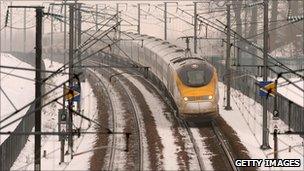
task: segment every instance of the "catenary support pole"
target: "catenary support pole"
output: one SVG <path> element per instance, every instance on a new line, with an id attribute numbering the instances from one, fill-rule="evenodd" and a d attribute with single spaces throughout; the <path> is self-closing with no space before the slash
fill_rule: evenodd
<path id="1" fill-rule="evenodd" d="M 35 46 L 36 51 L 36 55 L 35 59 L 36 63 L 36 69 L 35 96 L 36 100 L 35 107 L 36 110 L 35 115 L 35 132 L 41 132 L 41 111 L 42 99 L 40 98 L 42 95 L 42 81 L 41 74 L 42 54 L 42 25 L 43 11 L 43 7 L 37 7 L 36 10 L 36 48 Z M 37 134 L 36 136 L 35 134 L 35 154 L 34 169 L 37 171 L 41 170 L 41 135 Z"/>
<path id="2" fill-rule="evenodd" d="M 66 61 L 66 50 L 67 50 L 66 46 L 66 42 L 67 34 L 66 35 L 67 31 L 67 9 L 66 0 L 64 2 L 64 24 L 63 22 L 64 26 L 63 24 L 64 29 L 63 27 L 64 31 L 64 38 L 63 36 L 64 40 L 64 53 L 63 51 L 64 58 L 63 60 L 65 65 Z"/>
<path id="3" fill-rule="evenodd" d="M 60 33 L 64 32 L 63 31 L 63 24 L 64 23 L 60 22 Z M 60 14 L 64 13 L 63 12 L 63 6 L 65 5 L 62 5 L 60 9 Z"/>
<path id="4" fill-rule="evenodd" d="M 77 10 L 77 47 L 80 47 L 81 43 L 81 37 L 82 31 L 81 33 L 82 25 L 81 21 L 82 19 L 81 8 L 81 3 L 77 4 L 78 8 L 76 8 L 80 10 Z M 77 58 L 78 62 L 79 60 L 78 65 L 81 66 L 81 52 L 82 51 L 78 50 Z"/>
<path id="5" fill-rule="evenodd" d="M 164 2 L 164 40 L 167 40 L 167 2 Z"/>
<path id="6" fill-rule="evenodd" d="M 278 134 L 277 136 L 278 131 L 277 128 L 274 128 L 274 132 L 273 136 L 274 142 L 274 159 L 278 159 Z"/>
<path id="7" fill-rule="evenodd" d="M 13 34 L 12 36 L 12 30 L 13 16 L 13 10 L 14 9 L 10 8 L 10 36 L 9 47 L 9 51 L 12 52 L 12 38 Z M 12 0 L 10 3 L 10 6 L 14 5 L 13 4 Z"/>
<path id="8" fill-rule="evenodd" d="M 194 2 L 194 30 L 193 41 L 194 53 L 197 53 L 197 2 Z"/>
<path id="9" fill-rule="evenodd" d="M 268 14 L 268 0 L 264 0 L 264 21 L 263 44 L 263 81 L 267 81 L 268 73 L 268 66 L 267 68 L 268 62 L 268 43 L 269 38 L 268 27 L 268 19 L 269 21 Z M 261 149 L 268 149 L 270 148 L 269 143 L 269 136 L 267 111 L 267 98 L 265 95 L 263 98 L 262 96 L 263 115 L 263 119 L 262 128 L 263 126 L 262 135 L 262 142 Z"/>
<path id="10" fill-rule="evenodd" d="M 50 36 L 51 46 L 51 55 L 50 53 L 51 57 L 51 64 L 52 66 L 53 58 L 53 54 L 54 56 L 53 49 L 53 41 L 54 27 L 54 17 L 51 17 L 51 32 Z M 52 5 L 51 8 L 51 12 L 53 15 L 54 11 L 54 5 Z"/>
<path id="11" fill-rule="evenodd" d="M 24 8 L 24 13 L 23 28 L 24 28 L 23 31 L 23 51 L 25 54 L 26 48 L 26 10 L 28 9 Z"/>
<path id="12" fill-rule="evenodd" d="M 69 6 L 69 88 L 73 86 L 73 76 L 74 70 L 73 72 L 74 48 L 74 6 L 75 5 L 71 4 Z M 73 147 L 73 138 L 71 133 L 72 131 L 72 111 L 73 101 L 71 100 L 69 100 L 68 106 L 69 112 L 68 110 L 67 120 L 68 132 L 70 132 L 69 136 L 68 137 L 68 151 L 73 157 L 72 153 Z"/>
<path id="13" fill-rule="evenodd" d="M 230 13 L 230 4 L 228 4 L 227 7 L 227 36 L 226 53 L 226 77 L 227 93 L 226 97 L 227 97 L 226 103 L 225 110 L 230 110 L 232 109 L 230 103 L 230 91 L 231 77 L 230 60 L 231 45 L 230 41 L 231 37 L 230 25 L 231 26 L 230 22 L 231 18 Z"/>
<path id="14" fill-rule="evenodd" d="M 138 34 L 140 34 L 141 24 L 141 13 L 140 9 L 141 11 L 140 3 L 138 3 L 138 21 L 137 30 Z"/>
<path id="15" fill-rule="evenodd" d="M 95 28 L 97 32 L 98 28 L 98 4 L 96 4 L 96 8 L 95 15 L 96 17 L 95 20 L 96 18 L 95 23 Z"/>

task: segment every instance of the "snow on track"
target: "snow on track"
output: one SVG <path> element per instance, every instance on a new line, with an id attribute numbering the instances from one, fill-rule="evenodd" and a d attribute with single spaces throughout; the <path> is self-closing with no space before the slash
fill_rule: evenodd
<path id="1" fill-rule="evenodd" d="M 128 78 L 140 91 L 144 97 L 147 104 L 149 106 L 156 123 L 158 132 L 164 147 L 163 152 L 164 160 L 163 158 L 164 168 L 166 170 L 175 170 L 179 169 L 177 158 L 178 147 L 175 143 L 175 137 L 174 137 L 171 129 L 172 125 L 167 119 L 164 115 L 165 109 L 163 108 L 165 108 L 164 104 L 160 102 L 158 97 L 154 94 L 148 91 L 144 85 L 140 82 L 132 77 L 129 76 Z"/>
<path id="2" fill-rule="evenodd" d="M 116 132 L 124 132 L 125 122 L 125 110 L 123 107 L 122 102 L 119 97 L 121 96 L 116 91 L 112 85 L 100 74 L 96 72 L 92 71 L 93 72 L 98 76 L 98 78 L 102 80 L 108 91 L 110 95 L 111 100 L 113 107 L 113 115 L 109 115 L 109 127 Z M 110 143 L 111 145 L 113 140 L 115 141 L 114 145 L 117 145 L 113 147 L 108 149 L 107 150 L 106 161 L 109 162 L 113 160 L 112 162 L 113 166 L 111 166 L 114 170 L 118 169 L 122 169 L 125 167 L 126 163 L 126 155 L 124 151 L 121 149 L 124 149 L 126 144 L 124 135 L 113 135 L 114 139 L 111 139 L 109 145 Z M 110 150 L 114 150 L 115 155 L 114 157 L 113 155 L 114 159 L 110 159 L 110 154 L 111 154 Z M 106 165 L 103 166 L 106 168 L 101 168 L 104 170 L 110 169 L 104 166 L 108 166 Z M 120 149 L 122 150 L 117 150 L 116 148 Z M 114 120 L 114 126 L 113 123 L 113 118 Z"/>
<path id="3" fill-rule="evenodd" d="M 204 168 L 207 170 L 214 170 L 214 168 L 213 168 L 211 160 L 210 160 L 213 154 L 211 153 L 209 149 L 208 150 L 204 142 L 205 137 L 201 137 L 203 136 L 200 134 L 198 129 L 196 128 L 190 128 L 191 131 L 199 148 L 200 155 L 202 159 L 204 164 Z"/>

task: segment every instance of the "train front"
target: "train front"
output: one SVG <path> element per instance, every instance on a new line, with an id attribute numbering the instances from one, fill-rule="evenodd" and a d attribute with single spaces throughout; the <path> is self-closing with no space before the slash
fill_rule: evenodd
<path id="1" fill-rule="evenodd" d="M 177 85 L 180 96 L 179 103 L 179 107 L 180 113 L 185 115 L 190 114 L 213 114 L 217 113 L 218 107 L 218 81 L 216 70 L 213 66 L 206 62 L 198 61 L 200 62 L 194 62 L 186 64 L 180 67 L 177 71 Z"/>

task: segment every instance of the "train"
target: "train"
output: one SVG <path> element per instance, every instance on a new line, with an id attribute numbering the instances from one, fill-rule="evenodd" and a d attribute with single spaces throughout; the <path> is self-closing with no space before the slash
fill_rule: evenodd
<path id="1" fill-rule="evenodd" d="M 185 116 L 204 115 L 211 115 L 218 114 L 218 102 L 219 98 L 218 83 L 218 78 L 216 69 L 206 60 L 196 54 L 185 56 L 185 49 L 182 49 L 166 41 L 152 36 L 136 34 L 136 33 L 127 32 L 123 35 L 119 44 L 120 49 L 116 50 L 125 52 L 119 54 L 129 58 L 134 62 L 142 66 L 147 66 L 152 73 L 159 79 L 168 91 L 173 99 L 181 115 Z"/>
<path id="2" fill-rule="evenodd" d="M 179 112 L 182 116 L 207 115 L 218 114 L 218 102 L 219 98 L 218 85 L 218 78 L 216 69 L 207 61 L 196 54 L 185 56 L 185 50 L 168 42 L 156 37 L 129 32 L 121 32 L 120 39 L 118 46 L 113 45 L 109 53 L 119 56 L 130 58 L 135 63 L 139 65 L 149 67 L 154 76 L 159 80 L 169 93 L 169 94 L 174 101 Z M 112 40 L 106 39 L 108 40 L 99 41 L 92 49 L 106 46 L 106 43 L 111 44 Z M 60 36 L 57 37 L 59 40 Z"/>

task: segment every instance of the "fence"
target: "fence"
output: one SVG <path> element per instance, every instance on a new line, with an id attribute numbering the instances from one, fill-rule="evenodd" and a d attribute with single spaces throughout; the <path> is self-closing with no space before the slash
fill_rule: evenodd
<path id="1" fill-rule="evenodd" d="M 28 135 L 17 135 L 19 136 L 10 135 L 0 146 L 0 154 L 1 158 L 0 163 L 0 170 L 9 170 L 17 158 L 27 141 L 28 137 Z M 36 115 L 32 114 L 23 118 L 19 124 L 14 131 L 15 132 L 31 132 L 35 122 L 35 116 Z M 32 112 L 35 108 L 34 104 L 33 103 L 27 112 L 28 113 Z"/>
<path id="2" fill-rule="evenodd" d="M 285 97 L 278 93 L 277 98 L 277 104 L 278 108 L 277 109 L 279 113 L 279 118 L 283 121 L 288 125 L 295 131 L 303 132 L 304 130 L 304 109 L 303 107 L 299 105 L 294 103 Z M 234 69 L 232 69 L 233 80 L 231 84 L 231 87 L 241 92 L 245 95 L 255 100 L 256 102 L 261 104 L 261 98 L 258 93 L 260 88 L 259 87 L 257 83 L 257 81 L 252 75 L 246 74 L 247 72 L 242 71 Z M 217 69 L 220 81 L 225 83 L 224 77 L 225 75 L 225 65 L 218 60 L 213 59 L 212 62 Z M 269 112 L 273 112 L 274 108 L 274 98 L 269 96 L 268 101 L 268 110 Z"/>
<path id="3" fill-rule="evenodd" d="M 29 135 L 10 135 L 0 146 L 0 157 L 1 155 L 0 162 L 0 170 L 10 170 L 15 161 L 24 147 L 27 141 Z M 35 121 L 35 115 L 36 114 L 32 113 L 35 109 L 35 104 L 32 104 L 26 113 L 26 117 L 23 118 L 13 132 L 31 132 L 33 127 L 34 127 Z M 25 56 L 30 56 L 27 54 L 22 54 L 24 55 L 19 54 L 17 57 L 23 61 L 25 60 L 23 60 Z M 46 77 L 44 73 L 42 73 L 42 77 Z M 41 68 L 45 68 L 44 63 Z M 43 93 L 44 91 L 44 86 L 42 89 Z M 31 65 L 35 65 L 31 62 L 30 63 Z"/>

